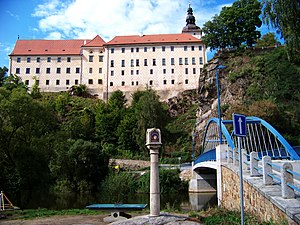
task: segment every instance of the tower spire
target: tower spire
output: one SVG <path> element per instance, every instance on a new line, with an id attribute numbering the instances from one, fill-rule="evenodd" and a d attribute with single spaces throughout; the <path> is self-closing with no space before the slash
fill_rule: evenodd
<path id="1" fill-rule="evenodd" d="M 201 32 L 202 34 L 201 28 L 197 26 L 195 22 L 196 20 L 194 15 L 193 14 L 193 10 L 189 1 L 187 12 L 186 21 L 186 26 L 182 28 L 182 33 L 190 33 L 194 35 L 200 35 L 201 38 Z"/>

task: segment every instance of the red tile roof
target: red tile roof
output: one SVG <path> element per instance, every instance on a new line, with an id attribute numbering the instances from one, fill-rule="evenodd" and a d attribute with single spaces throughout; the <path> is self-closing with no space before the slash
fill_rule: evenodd
<path id="1" fill-rule="evenodd" d="M 147 35 L 140 35 L 122 36 L 118 36 L 114 37 L 111 41 L 108 42 L 104 45 L 122 45 L 141 44 L 147 44 L 168 43 L 184 43 L 189 42 L 193 43 L 197 42 L 198 43 L 202 43 L 202 40 L 199 39 L 189 34 L 185 34 L 184 33 L 180 34 L 167 34 Z"/>
<path id="2" fill-rule="evenodd" d="M 85 40 L 17 40 L 16 44 L 13 51 L 12 50 L 11 56 L 16 55 L 80 55 L 81 47 L 85 42 Z M 89 41 L 91 40 L 86 40 Z"/>
<path id="3" fill-rule="evenodd" d="M 103 44 L 105 44 L 105 42 L 98 34 L 94 39 L 90 41 L 86 44 L 85 43 L 84 47 L 103 47 Z"/>

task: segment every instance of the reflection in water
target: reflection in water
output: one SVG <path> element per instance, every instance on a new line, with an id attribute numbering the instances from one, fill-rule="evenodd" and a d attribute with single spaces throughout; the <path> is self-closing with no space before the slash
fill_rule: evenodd
<path id="1" fill-rule="evenodd" d="M 191 208 L 191 210 L 195 211 L 199 211 L 203 209 L 207 209 L 209 207 L 215 206 L 217 203 L 217 197 L 216 192 L 211 193 L 211 192 L 209 193 L 189 193 L 189 200 Z"/>

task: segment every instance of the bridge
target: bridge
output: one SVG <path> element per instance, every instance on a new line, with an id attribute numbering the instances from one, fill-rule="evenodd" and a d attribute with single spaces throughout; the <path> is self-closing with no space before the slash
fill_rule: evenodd
<path id="1" fill-rule="evenodd" d="M 270 220 L 279 222 L 286 221 L 290 224 L 300 224 L 300 147 L 292 147 L 278 131 L 274 127 L 264 120 L 257 117 L 246 117 L 246 124 L 247 136 L 240 139 L 240 147 L 242 151 L 243 178 L 244 188 L 244 196 L 245 200 L 244 204 L 246 212 L 258 215 L 260 219 L 266 221 Z M 213 118 L 208 121 L 205 131 L 200 155 L 193 162 L 193 175 L 189 185 L 189 192 L 210 192 L 217 191 L 218 200 L 218 204 L 226 208 L 233 210 L 239 210 L 240 205 L 239 192 L 239 154 L 237 150 L 238 142 L 237 138 L 233 133 L 233 120 L 221 120 L 221 124 L 218 118 Z M 222 134 L 222 143 L 220 143 L 220 134 Z"/>

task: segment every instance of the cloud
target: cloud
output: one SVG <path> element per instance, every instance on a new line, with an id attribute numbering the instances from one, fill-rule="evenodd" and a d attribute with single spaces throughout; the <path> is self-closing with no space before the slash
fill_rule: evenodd
<path id="1" fill-rule="evenodd" d="M 18 16 L 20 15 L 14 14 L 10 11 L 8 10 L 5 12 L 8 14 L 12 17 L 16 18 L 18 21 L 20 17 Z"/>

